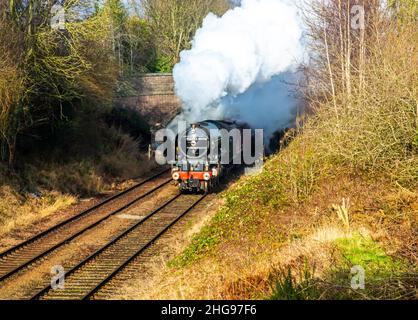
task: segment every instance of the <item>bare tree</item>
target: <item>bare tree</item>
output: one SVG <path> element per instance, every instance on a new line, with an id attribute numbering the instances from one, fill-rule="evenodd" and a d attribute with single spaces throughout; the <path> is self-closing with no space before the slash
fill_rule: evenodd
<path id="1" fill-rule="evenodd" d="M 181 1 L 173 0 L 142 0 L 145 17 L 149 20 L 153 32 L 156 38 L 156 43 L 159 54 L 164 57 L 171 66 L 177 62 L 181 51 L 190 47 L 191 42 L 196 30 L 200 27 L 205 16 L 210 12 L 220 15 L 230 8 L 228 0 L 185 0 Z"/>
<path id="2" fill-rule="evenodd" d="M 335 109 L 338 104 L 336 94 L 343 93 L 348 105 L 353 95 L 353 87 L 352 82 L 354 78 L 359 79 L 360 86 L 356 86 L 356 91 L 364 87 L 364 66 L 367 53 L 367 41 L 371 41 L 375 38 L 377 26 L 380 22 L 377 12 L 379 7 L 379 0 L 365 0 L 361 1 L 353 0 L 333 0 L 329 1 L 319 0 L 307 1 L 304 8 L 305 22 L 308 28 L 308 45 L 313 53 L 310 58 L 310 67 L 306 69 L 310 80 L 307 90 L 309 94 L 313 93 L 321 98 L 330 97 Z M 360 17 L 361 21 L 354 21 Z M 358 26 L 353 24 L 358 22 Z"/>

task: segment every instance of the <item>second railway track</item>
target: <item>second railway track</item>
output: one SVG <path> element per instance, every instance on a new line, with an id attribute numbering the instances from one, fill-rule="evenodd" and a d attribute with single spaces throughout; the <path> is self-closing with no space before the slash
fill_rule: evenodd
<path id="1" fill-rule="evenodd" d="M 168 230 L 173 225 L 196 206 L 201 200 L 205 198 L 205 195 L 188 195 L 178 194 L 147 215 L 128 229 L 123 232 L 105 245 L 65 273 L 65 286 L 61 289 L 52 289 L 49 284 L 32 296 L 32 299 L 62 299 L 80 300 L 92 298 L 103 286 L 107 284 L 137 257 L 142 254 L 145 250 Z"/>
<path id="2" fill-rule="evenodd" d="M 5 281 L 18 272 L 36 262 L 48 254 L 52 252 L 88 230 L 94 227 L 111 216 L 127 208 L 142 199 L 158 190 L 170 182 L 172 178 L 164 177 L 168 170 L 165 170 L 153 176 L 116 195 L 111 197 L 88 209 L 46 230 L 23 242 L 7 250 L 0 254 L 0 282 Z M 114 204 L 122 199 L 122 203 Z"/>

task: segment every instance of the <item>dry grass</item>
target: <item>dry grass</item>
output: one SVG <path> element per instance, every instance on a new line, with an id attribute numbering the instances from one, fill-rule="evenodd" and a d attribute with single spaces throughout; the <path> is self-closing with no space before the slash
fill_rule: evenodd
<path id="1" fill-rule="evenodd" d="M 335 226 L 328 226 L 302 240 L 292 242 L 277 249 L 258 248 L 258 252 L 247 256 L 237 253 L 237 248 L 230 248 L 227 254 L 216 256 L 209 256 L 203 259 L 197 264 L 178 270 L 168 267 L 165 261 L 155 261 L 146 267 L 152 267 L 152 277 L 131 283 L 123 290 L 123 294 L 115 298 L 132 299 L 262 299 L 267 297 L 271 294 L 275 276 L 280 268 L 291 266 L 294 272 L 298 272 L 298 268 L 303 269 L 305 261 L 309 259 L 310 263 L 320 266 L 317 270 L 317 276 L 331 266 L 334 260 L 333 240 L 344 235 L 344 231 Z"/>
<path id="2" fill-rule="evenodd" d="M 156 165 L 139 151 L 137 143 L 131 138 L 115 129 L 109 129 L 105 147 L 107 148 L 98 157 L 78 160 L 75 155 L 63 163 L 53 158 L 44 162 L 37 160 L 28 161 L 19 173 L 13 173 L 4 166 L 0 165 L 0 177 L 2 181 L 0 185 L 0 234 L 4 234 L 29 225 L 40 219 L 58 212 L 78 202 L 78 199 L 112 192 L 120 189 L 132 183 L 129 179 L 136 178 L 145 174 Z"/>
<path id="3" fill-rule="evenodd" d="M 59 158 L 64 157 L 60 152 L 44 161 L 37 159 L 26 161 L 22 175 L 26 190 L 35 190 L 39 187 L 80 196 L 92 196 L 112 190 L 115 182 L 119 183 L 125 180 L 135 178 L 144 174 L 156 166 L 154 162 L 149 160 L 147 156 L 140 151 L 136 140 L 114 128 L 101 129 L 99 133 L 107 135 L 103 137 L 93 136 L 88 139 L 94 140 L 83 146 L 83 141 L 73 143 L 72 155 L 66 156 L 64 161 Z M 80 134 L 82 135 L 82 128 Z"/>
<path id="4" fill-rule="evenodd" d="M 25 197 L 18 193 L 9 185 L 2 185 L 0 189 L 0 235 L 3 235 L 15 229 L 25 227 L 35 222 L 40 219 L 48 216 L 58 211 L 66 208 L 76 203 L 77 199 L 75 196 L 53 192 L 46 192 L 41 196 L 37 196 L 33 194 L 27 194 Z"/>

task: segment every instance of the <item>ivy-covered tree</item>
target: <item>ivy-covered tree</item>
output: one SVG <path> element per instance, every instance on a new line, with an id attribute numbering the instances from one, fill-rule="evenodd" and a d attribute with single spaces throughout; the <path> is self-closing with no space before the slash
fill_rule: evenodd
<path id="1" fill-rule="evenodd" d="M 169 72 L 179 59 L 180 52 L 186 49 L 190 48 L 191 42 L 197 29 L 200 27 L 204 18 L 210 11 L 220 15 L 224 13 L 231 6 L 227 0 L 185 0 L 181 1 L 173 0 L 142 0 L 141 3 L 144 9 L 145 17 L 149 22 L 152 32 L 156 36 L 155 43 L 157 52 L 155 70 L 153 71 L 161 72 Z"/>
<path id="2" fill-rule="evenodd" d="M 99 10 L 93 10 L 91 1 L 77 0 L 60 1 L 48 0 L 9 0 L 7 4 L 2 3 L 0 46 L 0 56 L 6 57 L 0 68 L 9 71 L 9 81 L 1 81 L 0 98 L 1 104 L 0 133 L 1 158 L 14 165 L 17 141 L 20 136 L 27 134 L 35 135 L 34 128 L 53 128 L 66 119 L 84 102 L 93 101 L 104 105 L 112 100 L 113 87 L 116 81 L 117 69 L 111 49 L 111 22 L 113 15 L 110 5 L 101 6 Z M 54 12 L 53 5 L 62 5 L 65 13 L 65 29 L 52 28 L 51 22 Z"/>

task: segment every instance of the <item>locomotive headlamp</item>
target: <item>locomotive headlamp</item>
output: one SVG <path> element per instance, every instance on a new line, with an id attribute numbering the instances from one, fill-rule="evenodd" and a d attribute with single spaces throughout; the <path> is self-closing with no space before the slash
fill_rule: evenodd
<path id="1" fill-rule="evenodd" d="M 208 181 L 209 179 L 210 181 L 210 174 L 207 172 L 206 171 L 203 175 L 204 180 Z"/>
<path id="2" fill-rule="evenodd" d="M 172 175 L 173 180 L 179 180 L 180 176 L 179 172 L 174 172 Z"/>

